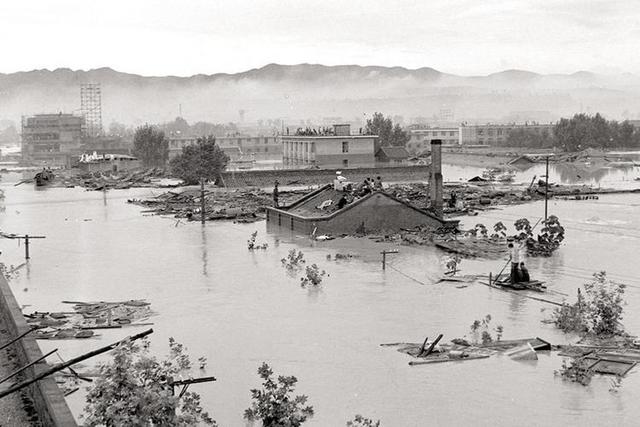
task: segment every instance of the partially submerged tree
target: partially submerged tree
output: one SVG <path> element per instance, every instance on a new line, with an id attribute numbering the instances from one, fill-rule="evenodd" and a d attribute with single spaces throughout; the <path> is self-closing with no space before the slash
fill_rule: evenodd
<path id="1" fill-rule="evenodd" d="M 210 181 L 216 180 L 225 169 L 230 158 L 224 152 L 216 143 L 215 137 L 211 136 L 198 138 L 195 144 L 183 147 L 182 153 L 171 160 L 170 164 L 171 168 L 172 174 L 181 179 L 186 183 L 192 185 L 201 182 L 201 180 Z"/>
<path id="2" fill-rule="evenodd" d="M 86 397 L 85 417 L 85 426 L 190 426 L 199 424 L 216 426 L 215 421 L 201 408 L 200 397 L 197 393 L 186 391 L 178 396 L 173 394 L 172 387 L 169 382 L 171 378 L 175 379 L 191 367 L 191 363 L 182 345 L 169 339 L 170 355 L 164 360 L 160 361 L 148 354 L 148 340 L 142 343 L 128 342 L 120 344 L 113 352 L 113 362 L 102 364 L 99 368 L 100 375 L 90 388 Z"/>
<path id="3" fill-rule="evenodd" d="M 133 148 L 133 154 L 141 160 L 144 166 L 153 167 L 164 167 L 168 158 L 168 142 L 163 131 L 154 126 L 147 124 L 137 128 L 134 135 Z"/>
<path id="4" fill-rule="evenodd" d="M 346 427 L 380 427 L 381 423 L 380 420 L 373 421 L 375 420 L 368 418 L 358 414 L 351 420 L 346 423 Z"/>
<path id="5" fill-rule="evenodd" d="M 306 395 L 292 396 L 297 380 L 296 376 L 278 376 L 277 380 L 273 376 L 273 370 L 264 362 L 257 371 L 263 380 L 262 389 L 252 389 L 251 392 L 253 401 L 252 406 L 245 411 L 244 418 L 253 421 L 261 420 L 263 427 L 298 427 L 314 414 L 313 406 L 306 405 L 308 399 Z"/>
<path id="6" fill-rule="evenodd" d="M 623 296 L 626 285 L 610 281 L 606 275 L 605 271 L 594 273 L 592 281 L 584 283 L 584 297 L 579 289 L 577 301 L 573 305 L 565 304 L 554 311 L 553 320 L 556 326 L 566 332 L 589 333 L 598 336 L 607 337 L 624 333 L 620 322 L 623 316 L 623 306 L 625 302 Z"/>

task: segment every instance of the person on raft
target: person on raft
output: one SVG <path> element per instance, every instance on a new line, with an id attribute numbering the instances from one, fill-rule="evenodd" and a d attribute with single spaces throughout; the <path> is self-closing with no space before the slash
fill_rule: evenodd
<path id="1" fill-rule="evenodd" d="M 519 244 L 514 244 L 513 242 L 509 242 L 508 246 L 510 255 L 511 265 L 511 270 L 510 279 L 511 283 L 518 283 L 522 281 L 522 273 L 520 267 L 522 262 L 522 266 L 524 264 L 521 260 L 521 255 L 520 253 L 521 249 Z"/>

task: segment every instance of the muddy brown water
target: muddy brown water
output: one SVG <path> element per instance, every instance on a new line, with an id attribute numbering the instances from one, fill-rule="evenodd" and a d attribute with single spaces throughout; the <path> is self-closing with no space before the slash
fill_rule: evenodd
<path id="1" fill-rule="evenodd" d="M 443 332 L 446 340 L 467 334 L 472 321 L 491 313 L 494 325 L 504 325 L 504 339 L 538 336 L 558 344 L 570 339 L 542 322 L 553 308 L 546 304 L 478 285 L 433 284 L 443 271 L 443 253 L 432 247 L 408 247 L 350 238 L 317 243 L 282 231 L 267 230 L 265 222 L 243 225 L 229 223 L 187 224 L 165 217 L 145 217 L 139 207 L 126 204 L 126 198 L 156 195 L 162 190 L 140 189 L 90 193 L 80 189 L 35 189 L 31 185 L 12 186 L 18 180 L 6 175 L 0 184 L 5 193 L 5 212 L 0 215 L 0 229 L 6 232 L 47 235 L 31 245 L 32 260 L 10 284 L 26 312 L 68 309 L 61 300 L 119 300 L 145 297 L 155 310 L 152 352 L 165 355 L 169 336 L 187 345 L 193 360 L 205 355 L 209 361 L 205 371 L 194 370 L 194 376 L 215 375 L 218 382 L 191 386 L 202 395 L 204 406 L 222 426 L 245 425 L 241 414 L 250 404 L 250 389 L 258 385 L 257 367 L 266 360 L 277 373 L 296 375 L 299 380 L 297 392 L 307 394 L 317 414 L 307 425 L 340 426 L 357 413 L 381 420 L 385 426 L 458 425 L 636 425 L 639 417 L 640 382 L 637 368 L 623 380 L 621 390 L 612 394 L 608 377 L 596 377 L 589 388 L 563 382 L 552 373 L 562 364 L 558 355 L 541 353 L 538 362 L 518 363 L 504 357 L 429 366 L 408 366 L 409 357 L 378 344 L 403 341 L 418 342 Z M 553 293 L 549 298 L 562 299 L 561 293 L 571 295 L 595 270 L 608 270 L 614 278 L 628 283 L 625 325 L 630 332 L 640 331 L 640 280 L 636 256 L 640 243 L 640 195 L 605 195 L 598 200 L 550 202 L 549 213 L 558 215 L 567 229 L 567 241 L 551 258 L 528 260 L 532 277 L 546 281 Z M 316 263 L 330 274 L 319 289 L 307 290 L 285 272 L 279 261 L 293 248 L 302 250 L 308 263 Z M 463 225 L 510 223 L 525 215 L 534 223 L 544 213 L 541 201 L 463 218 Z M 102 330 L 98 339 L 67 341 L 39 341 L 44 352 L 57 347 L 65 360 L 139 330 Z M 499 261 L 464 260 L 461 266 L 464 274 L 496 272 L 504 265 Z M 15 240 L 0 240 L 3 261 L 7 264 L 21 264 L 24 251 Z M 257 229 L 259 242 L 268 242 L 268 251 L 248 252 L 245 240 Z M 382 272 L 379 252 L 392 247 L 400 252 L 389 256 L 390 268 Z M 82 392 L 67 399 L 77 417 L 84 407 Z M 357 256 L 347 261 L 327 261 L 326 256 L 349 252 Z M 622 181 L 618 174 L 601 178 Z"/>

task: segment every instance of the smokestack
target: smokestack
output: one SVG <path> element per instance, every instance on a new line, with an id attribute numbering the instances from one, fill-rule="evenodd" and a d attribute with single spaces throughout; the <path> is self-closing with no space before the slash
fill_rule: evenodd
<path id="1" fill-rule="evenodd" d="M 431 208 L 438 218 L 443 218 L 443 188 L 442 165 L 441 163 L 442 159 L 442 140 L 438 139 L 431 139 L 431 168 L 429 186 L 429 191 L 431 203 Z"/>

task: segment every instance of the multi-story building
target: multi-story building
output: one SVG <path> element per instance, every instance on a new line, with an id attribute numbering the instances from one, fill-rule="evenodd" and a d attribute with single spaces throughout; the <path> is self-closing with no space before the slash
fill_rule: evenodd
<path id="1" fill-rule="evenodd" d="M 406 147 L 409 152 L 416 154 L 423 152 L 426 150 L 430 150 L 430 141 L 433 139 L 440 139 L 444 145 L 455 145 L 459 144 L 459 135 L 460 129 L 457 127 L 425 127 L 427 128 L 410 129 L 410 139 Z"/>
<path id="2" fill-rule="evenodd" d="M 466 124 L 460 125 L 460 144 L 463 145 L 505 145 L 508 137 L 511 131 L 519 129 L 524 129 L 539 133 L 545 131 L 552 133 L 554 124 L 540 124 L 536 123 L 528 124 L 484 124 L 480 125 L 476 124 L 470 125 Z"/>
<path id="3" fill-rule="evenodd" d="M 276 159 L 281 157 L 282 153 L 282 145 L 277 136 L 226 136 L 224 137 L 216 137 L 216 142 L 225 153 L 230 156 L 231 161 L 236 160 L 243 156 L 250 156 L 257 159 Z M 193 144 L 197 141 L 197 137 L 169 137 L 169 158 L 171 159 L 181 153 L 183 147 Z"/>
<path id="4" fill-rule="evenodd" d="M 22 156 L 24 161 L 43 163 L 53 166 L 68 166 L 81 154 L 83 117 L 77 115 L 57 113 L 59 114 L 40 114 L 22 118 Z"/>
<path id="5" fill-rule="evenodd" d="M 375 162 L 375 156 L 377 135 L 351 135 L 350 124 L 333 125 L 333 129 L 316 130 L 300 132 L 296 135 L 290 135 L 282 136 L 283 156 L 283 164 L 288 165 L 313 165 L 323 167 L 336 167 L 373 166 Z"/>

